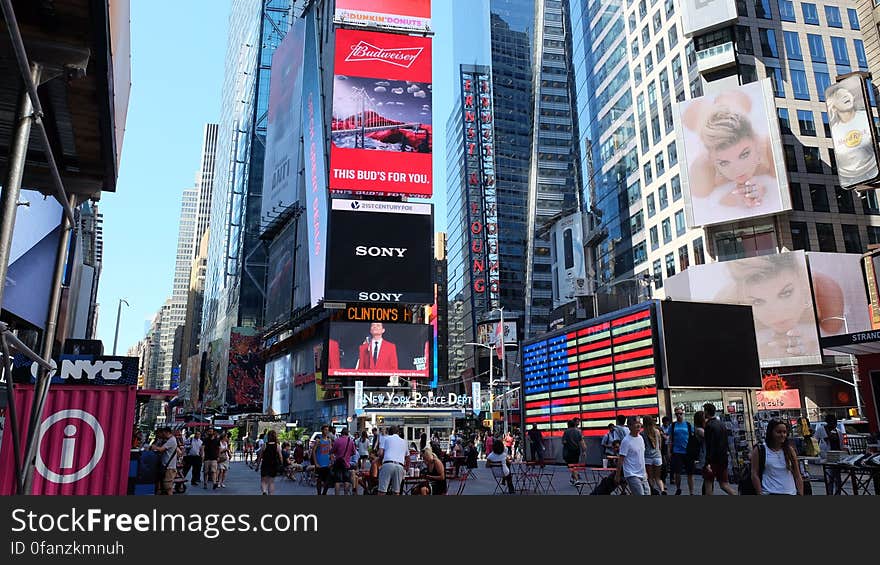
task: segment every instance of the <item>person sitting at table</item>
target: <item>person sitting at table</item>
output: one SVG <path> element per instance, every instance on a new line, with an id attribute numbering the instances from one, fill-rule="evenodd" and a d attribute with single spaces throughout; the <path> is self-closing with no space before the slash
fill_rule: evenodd
<path id="1" fill-rule="evenodd" d="M 439 458 L 435 455 L 430 447 L 426 447 L 422 452 L 424 467 L 422 475 L 426 480 L 413 490 L 413 494 L 418 495 L 445 495 L 447 491 L 447 484 L 444 465 Z"/>
<path id="2" fill-rule="evenodd" d="M 460 473 L 460 465 L 463 463 L 468 470 L 478 468 L 478 455 L 479 453 L 473 439 L 470 439 L 465 447 L 463 460 L 458 458 L 455 462 L 455 476 L 458 477 Z"/>
<path id="3" fill-rule="evenodd" d="M 379 471 L 381 464 L 379 457 L 373 452 L 370 456 L 370 467 L 368 473 L 361 476 L 359 481 L 363 488 L 363 495 L 375 494 L 378 487 L 378 483 Z"/>
<path id="4" fill-rule="evenodd" d="M 507 487 L 509 494 L 515 494 L 515 489 L 513 483 L 511 471 L 509 466 L 510 458 L 506 450 L 502 441 L 494 441 L 492 445 L 492 451 L 487 457 L 487 468 L 496 467 L 501 467 L 503 476 L 503 480 Z"/>

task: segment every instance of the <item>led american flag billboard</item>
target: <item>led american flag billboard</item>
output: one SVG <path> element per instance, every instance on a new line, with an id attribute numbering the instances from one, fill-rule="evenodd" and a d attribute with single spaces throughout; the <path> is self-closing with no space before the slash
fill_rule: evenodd
<path id="1" fill-rule="evenodd" d="M 608 423 L 613 422 L 617 415 L 658 415 L 657 381 L 659 366 L 654 304 L 648 304 L 583 323 L 523 345 L 523 382 L 526 427 L 535 423 L 547 438 L 562 436 L 570 419 L 580 417 L 584 436 L 600 436 L 606 433 Z"/>

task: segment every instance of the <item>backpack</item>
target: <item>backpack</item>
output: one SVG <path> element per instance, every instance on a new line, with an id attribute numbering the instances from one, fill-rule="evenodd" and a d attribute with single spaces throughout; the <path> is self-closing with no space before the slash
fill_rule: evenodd
<path id="1" fill-rule="evenodd" d="M 742 475 L 738 484 L 738 493 L 741 495 L 757 495 L 757 492 L 751 480 L 751 471 L 750 464 L 746 464 L 743 469 Z M 766 461 L 766 448 L 764 444 L 758 445 L 759 461 L 759 478 L 762 478 L 765 469 Z"/>

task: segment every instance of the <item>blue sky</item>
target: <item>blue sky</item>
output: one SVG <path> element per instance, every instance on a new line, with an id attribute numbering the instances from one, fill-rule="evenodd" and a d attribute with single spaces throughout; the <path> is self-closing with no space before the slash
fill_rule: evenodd
<path id="1" fill-rule="evenodd" d="M 123 306 L 118 351 L 121 355 L 144 335 L 144 326 L 171 293 L 176 250 L 181 190 L 192 186 L 199 163 L 203 123 L 219 120 L 229 0 L 152 0 L 131 2 L 132 86 L 117 192 L 103 194 L 99 207 L 104 215 L 104 259 L 98 298 L 100 309 L 98 332 L 108 354 L 112 350 L 118 299 L 126 298 L 132 307 Z"/>

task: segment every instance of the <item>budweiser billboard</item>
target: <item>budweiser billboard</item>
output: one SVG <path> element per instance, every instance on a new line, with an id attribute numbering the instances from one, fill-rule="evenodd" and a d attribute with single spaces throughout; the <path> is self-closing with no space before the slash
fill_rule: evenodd
<path id="1" fill-rule="evenodd" d="M 334 23 L 341 25 L 349 25 L 410 31 L 431 31 L 431 0 L 336 0 L 334 15 Z"/>
<path id="2" fill-rule="evenodd" d="M 330 188 L 336 194 L 432 196 L 432 125 L 431 38 L 340 29 L 336 33 L 333 103 L 333 118 L 331 123 Z"/>
<path id="3" fill-rule="evenodd" d="M 38 432 L 39 442 L 31 494 L 62 495 L 125 495 L 127 491 L 131 435 L 134 423 L 136 390 L 134 386 L 87 386 L 53 385 L 49 391 Z M 13 447 L 10 434 L 4 437 L 0 451 L 0 495 L 15 494 Z M 22 437 L 27 435 L 33 391 L 32 385 L 15 385 L 15 403 L 21 410 L 17 412 L 18 428 Z"/>

